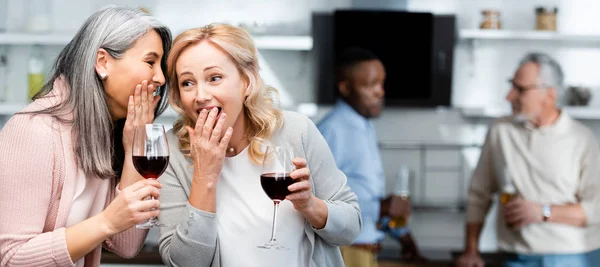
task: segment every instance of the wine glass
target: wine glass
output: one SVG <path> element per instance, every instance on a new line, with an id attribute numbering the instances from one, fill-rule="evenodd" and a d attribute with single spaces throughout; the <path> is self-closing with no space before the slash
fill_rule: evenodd
<path id="1" fill-rule="evenodd" d="M 169 161 L 169 151 L 168 142 L 165 131 L 164 126 L 160 124 L 146 124 L 141 126 L 137 126 L 134 133 L 132 157 L 133 163 L 136 169 L 140 175 L 147 179 L 157 179 L 165 171 Z M 158 220 L 155 216 L 144 223 L 137 224 L 135 228 L 142 229 L 149 229 L 153 227 L 162 227 L 166 226 L 158 221 Z M 150 199 L 155 199 L 152 195 Z"/>
<path id="2" fill-rule="evenodd" d="M 288 187 L 295 182 L 290 176 L 290 174 L 295 168 L 292 162 L 294 153 L 292 148 L 273 146 L 267 146 L 264 156 L 260 175 L 261 185 L 264 191 L 273 201 L 274 205 L 274 209 L 271 236 L 270 240 L 266 243 L 257 247 L 266 249 L 289 250 L 287 248 L 277 242 L 275 237 L 277 220 L 277 215 L 279 204 L 281 201 L 285 200 L 286 196 L 290 194 Z"/>

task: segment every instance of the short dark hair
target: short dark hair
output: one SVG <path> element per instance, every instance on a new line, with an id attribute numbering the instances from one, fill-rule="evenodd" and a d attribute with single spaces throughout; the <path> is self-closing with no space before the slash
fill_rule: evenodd
<path id="1" fill-rule="evenodd" d="M 379 60 L 379 58 L 376 54 L 369 50 L 359 47 L 351 47 L 344 50 L 340 53 L 336 59 L 335 69 L 336 83 L 345 80 L 349 78 L 349 70 L 359 63 L 366 61 L 375 60 Z"/>

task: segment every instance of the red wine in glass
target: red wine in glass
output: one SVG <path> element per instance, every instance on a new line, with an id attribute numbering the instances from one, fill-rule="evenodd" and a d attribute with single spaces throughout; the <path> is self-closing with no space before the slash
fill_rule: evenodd
<path id="1" fill-rule="evenodd" d="M 136 169 L 144 178 L 149 179 L 157 179 L 166 169 L 169 160 L 169 156 L 158 156 L 154 157 L 150 156 L 151 157 L 139 156 L 133 156 L 133 163 Z"/>
<path id="2" fill-rule="evenodd" d="M 164 126 L 159 124 L 146 124 L 135 128 L 133 144 L 132 157 L 133 165 L 140 175 L 147 179 L 158 179 L 167 168 L 169 159 L 169 151 L 168 142 L 165 131 Z M 149 219 L 146 223 L 136 224 L 136 228 L 143 229 L 148 229 L 154 227 L 162 227 L 166 226 L 158 221 L 156 217 Z"/>
<path id="3" fill-rule="evenodd" d="M 272 228 L 270 241 L 257 247 L 265 249 L 289 250 L 278 242 L 275 237 L 276 233 L 277 217 L 278 208 L 280 202 L 285 200 L 286 196 L 291 193 L 287 187 L 295 182 L 290 176 L 290 174 L 295 168 L 292 162 L 294 154 L 292 148 L 275 146 L 267 146 L 263 159 L 260 178 L 262 187 L 267 196 L 273 200 L 274 208 Z"/>
<path id="4" fill-rule="evenodd" d="M 261 175 L 261 185 L 266 194 L 273 200 L 283 201 L 288 194 L 292 193 L 288 190 L 288 186 L 294 183 L 294 180 L 290 177 L 289 173 L 266 173 Z"/>

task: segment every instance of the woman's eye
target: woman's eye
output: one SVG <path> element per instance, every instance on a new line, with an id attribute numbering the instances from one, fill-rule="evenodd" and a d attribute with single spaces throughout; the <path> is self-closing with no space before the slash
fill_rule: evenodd
<path id="1" fill-rule="evenodd" d="M 214 82 L 218 81 L 222 79 L 222 77 L 218 75 L 214 75 L 216 76 L 211 76 L 210 81 L 210 82 Z"/>
<path id="2" fill-rule="evenodd" d="M 155 62 L 153 61 L 149 62 L 146 63 L 149 64 L 150 68 L 152 68 L 154 66 Z"/>
<path id="3" fill-rule="evenodd" d="M 188 81 L 185 81 L 181 83 L 182 88 L 183 87 L 187 87 L 192 85 L 192 82 Z"/>

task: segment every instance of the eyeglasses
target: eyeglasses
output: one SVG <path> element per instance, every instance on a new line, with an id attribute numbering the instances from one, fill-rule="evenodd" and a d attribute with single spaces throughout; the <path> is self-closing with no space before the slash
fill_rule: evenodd
<path id="1" fill-rule="evenodd" d="M 515 83 L 513 79 L 509 79 L 508 81 L 511 87 L 511 91 L 513 89 L 517 91 L 520 94 L 522 94 L 527 91 L 534 90 L 542 88 L 546 87 L 545 86 L 540 84 L 524 85 L 519 85 Z"/>

